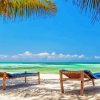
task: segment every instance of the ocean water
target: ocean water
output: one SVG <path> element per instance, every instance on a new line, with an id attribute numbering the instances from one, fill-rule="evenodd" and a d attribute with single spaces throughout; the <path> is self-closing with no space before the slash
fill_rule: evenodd
<path id="1" fill-rule="evenodd" d="M 36 72 L 47 73 L 51 74 L 49 73 L 59 73 L 59 70 L 63 69 L 70 70 L 91 70 L 93 72 L 100 72 L 100 63 L 95 62 L 95 63 L 84 62 L 86 63 L 80 62 L 81 63 L 77 62 L 0 62 L 0 71 L 7 72 L 13 72 L 11 73 L 17 72 L 15 73 L 20 72 L 26 72 L 24 71 L 31 72 Z"/>

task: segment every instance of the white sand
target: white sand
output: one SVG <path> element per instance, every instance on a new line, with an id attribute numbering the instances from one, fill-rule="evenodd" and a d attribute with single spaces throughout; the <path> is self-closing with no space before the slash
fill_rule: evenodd
<path id="1" fill-rule="evenodd" d="M 60 75 L 54 74 L 41 74 L 41 84 L 39 85 L 37 85 L 37 81 L 36 78 L 31 77 L 27 79 L 27 83 L 25 85 L 24 80 L 23 78 L 20 78 L 12 80 L 8 80 L 7 83 L 7 88 L 6 90 L 2 90 L 2 87 L 0 87 L 0 100 L 100 100 L 100 79 L 96 80 L 95 81 L 95 85 L 97 85 L 93 87 L 91 82 L 87 82 L 85 83 L 85 87 L 84 96 L 80 96 L 79 93 L 80 87 L 80 83 L 76 81 L 66 81 L 64 85 L 65 89 L 65 93 L 63 95 L 60 91 L 59 76 Z M 0 85 L 2 81 L 0 79 Z"/>

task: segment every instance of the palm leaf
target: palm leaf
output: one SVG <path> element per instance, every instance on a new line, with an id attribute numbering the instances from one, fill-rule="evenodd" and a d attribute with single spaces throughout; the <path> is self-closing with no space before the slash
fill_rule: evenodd
<path id="1" fill-rule="evenodd" d="M 93 15 L 92 16 L 93 21 L 98 20 L 100 17 L 100 0 L 73 0 L 74 4 L 76 4 L 82 11 L 89 12 Z"/>
<path id="2" fill-rule="evenodd" d="M 51 1 L 43 0 L 0 0 L 0 15 L 5 16 L 3 17 L 16 18 L 17 16 L 24 17 L 28 17 L 33 14 L 42 14 L 40 15 L 45 14 L 51 14 L 56 12 L 56 8 L 55 4 Z"/>

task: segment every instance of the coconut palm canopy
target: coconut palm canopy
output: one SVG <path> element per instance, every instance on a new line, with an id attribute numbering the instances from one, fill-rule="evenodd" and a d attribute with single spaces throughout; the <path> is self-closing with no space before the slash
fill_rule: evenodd
<path id="1" fill-rule="evenodd" d="M 92 20 L 94 21 L 99 19 L 100 17 L 100 0 L 73 0 L 74 4 L 76 4 L 82 11 L 89 12 L 92 14 Z"/>
<path id="2" fill-rule="evenodd" d="M 16 16 L 17 16 L 26 17 L 24 16 L 28 17 L 32 14 L 48 14 L 55 13 L 56 9 L 56 8 L 55 4 L 51 1 L 47 0 L 0 0 L 0 15 L 5 16 L 3 17 L 16 18 Z"/>
<path id="3" fill-rule="evenodd" d="M 51 14 L 56 12 L 56 5 L 52 2 L 54 1 L 48 0 L 0 0 L 0 15 L 5 16 L 3 17 L 16 18 L 16 16 L 17 16 L 26 17 L 24 16 L 28 17 L 33 14 Z M 72 0 L 76 6 L 77 5 L 80 9 L 81 8 L 82 11 L 86 11 L 92 13 L 92 19 L 95 20 L 96 20 L 100 18 L 100 0 Z"/>

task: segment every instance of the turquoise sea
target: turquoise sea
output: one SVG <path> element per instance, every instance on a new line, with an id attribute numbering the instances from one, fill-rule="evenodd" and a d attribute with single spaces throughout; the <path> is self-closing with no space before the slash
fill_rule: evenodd
<path id="1" fill-rule="evenodd" d="M 60 68 L 61 69 L 72 70 L 91 70 L 93 72 L 100 72 L 100 63 L 95 62 L 95 63 L 88 62 L 82 63 L 84 62 L 0 62 L 0 71 L 13 72 L 22 72 L 26 71 L 31 72 L 36 72 L 38 71 L 42 73 L 59 73 Z"/>

